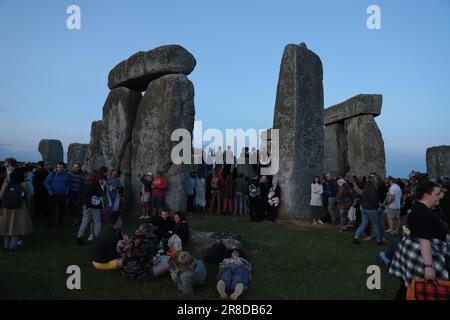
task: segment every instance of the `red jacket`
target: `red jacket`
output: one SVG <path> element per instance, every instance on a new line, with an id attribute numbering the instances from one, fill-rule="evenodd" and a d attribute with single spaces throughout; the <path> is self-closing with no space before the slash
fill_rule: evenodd
<path id="1" fill-rule="evenodd" d="M 154 179 L 152 183 L 152 195 L 160 197 L 165 195 L 165 193 L 167 186 L 167 181 L 165 177 L 163 176 Z"/>

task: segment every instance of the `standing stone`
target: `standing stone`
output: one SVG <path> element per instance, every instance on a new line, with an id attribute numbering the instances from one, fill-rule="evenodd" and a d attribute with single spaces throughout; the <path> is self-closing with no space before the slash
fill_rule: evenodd
<path id="1" fill-rule="evenodd" d="M 188 75 L 195 69 L 196 61 L 193 55 L 184 48 L 178 45 L 165 45 L 146 52 L 139 52 L 133 55 L 128 59 L 121 62 L 112 69 L 108 77 L 108 85 L 110 89 L 122 86 L 138 91 L 145 91 L 151 81 L 160 77 L 166 74 L 175 74 L 180 73 Z"/>
<path id="2" fill-rule="evenodd" d="M 186 182 L 189 175 L 189 165 L 176 165 L 172 163 L 171 154 L 172 148 L 179 143 L 170 141 L 173 130 L 184 128 L 191 134 L 191 138 L 187 145 L 192 145 L 192 134 L 195 114 L 194 99 L 194 88 L 192 82 L 183 74 L 172 74 L 163 76 L 151 82 L 146 91 L 138 108 L 132 138 L 132 170 L 133 202 L 136 206 L 139 202 L 138 198 L 140 183 L 138 176 L 148 172 L 154 173 L 159 170 L 163 171 L 168 181 L 169 186 L 166 195 L 166 203 L 171 210 L 185 210 L 188 192 Z M 188 159 L 192 153 L 190 149 Z"/>
<path id="3" fill-rule="evenodd" d="M 347 159 L 350 170 L 344 174 L 348 177 L 355 175 L 362 175 L 367 176 L 370 172 L 375 172 L 382 177 L 386 177 L 384 142 L 380 131 L 374 119 L 373 115 L 361 115 L 356 117 L 351 118 L 344 121 L 347 134 L 347 140 L 348 148 Z"/>
<path id="4" fill-rule="evenodd" d="M 330 172 L 336 176 L 343 175 L 349 171 L 349 166 L 347 156 L 348 149 L 347 140 L 347 134 L 344 123 L 342 122 L 340 123 L 333 123 L 329 125 L 325 126 L 325 133 L 324 156 L 324 172 Z"/>
<path id="5" fill-rule="evenodd" d="M 385 160 L 384 143 L 379 129 L 373 118 L 381 114 L 382 100 L 382 95 L 376 94 L 359 94 L 343 102 L 325 109 L 324 117 L 325 127 L 325 139 L 324 166 L 325 172 L 330 172 L 337 176 L 339 175 L 349 177 L 353 175 L 363 175 L 367 176 L 370 172 L 375 172 L 384 177 L 386 171 L 385 166 Z"/>
<path id="6" fill-rule="evenodd" d="M 132 131 L 138 106 L 142 97 L 141 93 L 124 87 L 120 87 L 110 91 L 103 108 L 103 113 L 102 122 L 103 122 L 100 146 L 101 145 L 106 167 L 110 169 L 119 168 L 121 160 L 125 153 L 126 148 L 129 142 L 131 142 Z"/>
<path id="7" fill-rule="evenodd" d="M 438 178 L 445 177 L 450 177 L 450 146 L 446 146 L 442 145 L 443 146 L 437 146 L 431 147 L 426 150 L 426 158 L 427 172 L 430 177 Z"/>
<path id="8" fill-rule="evenodd" d="M 39 142 L 38 150 L 42 156 L 42 160 L 47 164 L 54 166 L 56 166 L 57 162 L 63 161 L 63 148 L 62 144 L 60 140 L 48 139 L 44 139 Z"/>
<path id="9" fill-rule="evenodd" d="M 277 92 L 273 129 L 279 129 L 279 179 L 281 190 L 281 200 L 280 213 L 303 218 L 309 216 L 310 188 L 312 178 L 323 173 L 323 155 L 324 133 L 323 71 L 320 58 L 313 52 L 307 49 L 306 45 L 303 43 L 299 45 L 290 44 L 285 47 L 281 64 Z"/>
<path id="10" fill-rule="evenodd" d="M 76 163 L 80 164 L 80 167 L 83 167 L 84 161 L 89 144 L 88 146 L 88 144 L 72 143 L 73 144 L 69 144 L 68 149 L 67 157 L 68 161 L 68 168 L 72 167 L 74 163 Z"/>
<path id="11" fill-rule="evenodd" d="M 90 172 L 95 169 L 99 169 L 101 167 L 106 165 L 102 150 L 101 142 L 103 127 L 103 123 L 100 119 L 100 121 L 94 121 L 91 126 L 90 141 L 86 154 L 84 162 L 84 170 Z"/>

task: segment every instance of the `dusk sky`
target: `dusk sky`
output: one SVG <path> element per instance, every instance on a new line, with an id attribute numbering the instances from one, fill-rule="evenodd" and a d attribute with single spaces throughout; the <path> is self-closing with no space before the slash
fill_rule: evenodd
<path id="1" fill-rule="evenodd" d="M 165 44 L 181 44 L 195 56 L 198 64 L 189 77 L 195 86 L 196 121 L 203 121 L 203 128 L 234 129 L 264 129 L 272 126 L 280 62 L 285 45 L 303 42 L 322 59 L 324 74 L 324 95 L 326 108 L 361 93 L 383 94 L 382 114 L 376 119 L 385 143 L 387 174 L 404 177 L 412 170 L 426 171 L 425 154 L 427 147 L 450 144 L 449 124 L 450 112 L 450 0 L 414 1 L 399 0 L 305 1 L 296 0 L 266 1 L 214 1 L 208 0 L 178 1 L 92 1 L 72 0 L 22 1 L 0 0 L 0 159 L 11 155 L 22 161 L 41 160 L 37 149 L 40 139 L 61 139 L 65 150 L 71 142 L 88 143 L 91 122 L 101 119 L 103 105 L 108 94 L 107 79 L 109 71 L 118 63 L 138 51 L 146 51 Z M 81 10 L 81 30 L 69 30 L 66 26 L 68 5 L 78 5 Z M 378 5 L 381 11 L 381 29 L 370 30 L 367 26 L 369 5 Z"/>

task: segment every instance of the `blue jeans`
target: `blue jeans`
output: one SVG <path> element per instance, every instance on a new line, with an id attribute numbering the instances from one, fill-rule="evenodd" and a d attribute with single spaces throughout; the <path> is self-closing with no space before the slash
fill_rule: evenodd
<path id="1" fill-rule="evenodd" d="M 17 236 L 4 236 L 4 248 L 7 250 L 16 250 L 18 246 L 17 244 L 18 238 Z"/>
<path id="2" fill-rule="evenodd" d="M 381 242 L 382 240 L 381 223 L 379 214 L 377 209 L 373 210 L 367 210 L 361 207 L 361 211 L 362 221 L 361 225 L 358 228 L 355 234 L 355 239 L 358 239 L 364 232 L 364 231 L 368 225 L 370 219 L 373 229 L 374 235 L 376 239 L 377 242 Z"/>
<path id="3" fill-rule="evenodd" d="M 235 265 L 237 266 L 227 266 L 222 269 L 219 276 L 219 280 L 223 280 L 225 284 L 225 289 L 228 294 L 234 293 L 235 288 L 238 283 L 242 283 L 244 286 L 244 292 L 248 288 L 249 278 L 249 274 L 247 268 L 244 266 Z"/>

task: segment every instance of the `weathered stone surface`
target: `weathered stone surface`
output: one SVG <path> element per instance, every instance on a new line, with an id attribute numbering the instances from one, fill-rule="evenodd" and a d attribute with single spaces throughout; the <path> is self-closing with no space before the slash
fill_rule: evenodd
<path id="1" fill-rule="evenodd" d="M 140 185 L 138 175 L 148 172 L 154 173 L 159 170 L 163 171 L 168 181 L 169 185 L 166 196 L 166 202 L 171 210 L 184 210 L 186 206 L 187 194 L 187 187 L 185 180 L 189 174 L 189 165 L 174 165 L 171 158 L 172 148 L 180 142 L 171 142 L 171 135 L 174 130 L 184 128 L 192 135 L 195 114 L 194 99 L 194 88 L 191 81 L 184 74 L 174 74 L 164 76 L 151 82 L 146 91 L 138 108 L 132 138 L 132 181 L 134 198 L 133 203 L 138 205 L 139 199 L 135 196 L 139 194 Z M 192 140 L 186 143 L 191 145 Z"/>
<path id="2" fill-rule="evenodd" d="M 324 172 L 330 172 L 337 177 L 339 175 L 344 176 L 349 170 L 349 166 L 347 158 L 348 147 L 347 144 L 347 134 L 343 121 L 338 123 L 333 123 L 329 125 L 325 126 L 325 133 L 324 156 Z"/>
<path id="3" fill-rule="evenodd" d="M 83 167 L 84 161 L 88 147 L 88 144 L 72 143 L 73 144 L 69 144 L 68 149 L 67 157 L 68 161 L 68 167 L 71 168 L 74 163 L 78 163 L 81 167 Z"/>
<path id="4" fill-rule="evenodd" d="M 103 108 L 103 114 L 102 121 L 103 123 L 100 143 L 106 166 L 110 169 L 119 168 L 121 160 L 125 153 L 127 144 L 131 141 L 132 131 L 138 106 L 142 97 L 141 93 L 124 87 L 120 87 L 110 91 Z M 123 166 L 128 166 L 124 162 Z"/>
<path id="5" fill-rule="evenodd" d="M 285 47 L 281 64 L 278 84 L 273 128 L 279 129 L 280 148 L 279 153 L 279 171 L 278 175 L 281 189 L 281 204 L 279 209 L 281 214 L 288 214 L 298 217 L 304 217 L 309 216 L 310 186 L 313 176 L 323 173 L 323 155 L 324 133 L 323 112 L 324 112 L 322 79 L 323 73 L 321 60 L 315 53 L 307 49 L 306 45 L 302 43 L 301 45 L 290 44 Z"/>
<path id="6" fill-rule="evenodd" d="M 324 124 L 327 125 L 341 121 L 360 115 L 364 115 L 368 114 L 372 115 L 376 117 L 381 113 L 382 99 L 382 95 L 376 94 L 359 94 L 343 102 L 325 109 L 324 118 Z"/>
<path id="7" fill-rule="evenodd" d="M 430 177 L 439 178 L 443 176 L 446 177 L 450 177 L 450 146 L 446 146 L 442 145 L 443 146 L 437 146 L 431 147 L 426 150 L 426 158 L 427 172 Z"/>
<path id="8" fill-rule="evenodd" d="M 94 121 L 91 126 L 90 141 L 85 157 L 83 169 L 88 171 L 88 172 L 106 165 L 102 150 L 101 141 L 102 134 L 103 130 L 103 123 L 100 119 L 100 121 Z"/>
<path id="9" fill-rule="evenodd" d="M 222 239 L 222 240 L 210 237 L 214 232 L 204 232 L 191 229 L 190 232 L 190 242 L 193 247 L 200 251 L 202 250 L 206 250 L 214 244 L 221 242 L 229 249 L 242 248 L 242 244 L 239 240 L 233 239 Z"/>
<path id="10" fill-rule="evenodd" d="M 361 115 L 356 117 L 345 120 L 345 130 L 347 133 L 347 138 L 348 150 L 347 154 L 348 160 L 349 170 L 345 175 L 349 177 L 355 175 L 367 175 L 371 172 L 375 172 L 382 177 L 386 176 L 384 142 L 381 133 L 374 119 L 373 115 Z"/>
<path id="11" fill-rule="evenodd" d="M 50 139 L 42 139 L 39 144 L 38 149 L 42 157 L 42 160 L 47 164 L 54 166 L 60 161 L 63 161 L 63 148 L 62 144 L 60 140 Z"/>
<path id="12" fill-rule="evenodd" d="M 146 52 L 138 52 L 127 59 L 121 62 L 112 69 L 108 77 L 108 85 L 110 89 L 122 86 L 138 91 L 145 91 L 151 81 L 160 77 L 166 74 L 174 74 L 181 73 L 187 75 L 191 73 L 195 67 L 196 61 L 193 55 L 184 48 L 178 45 L 165 45 Z"/>
<path id="13" fill-rule="evenodd" d="M 131 148 L 133 142 L 129 141 L 126 146 L 125 151 L 120 161 L 119 169 L 122 173 L 122 181 L 125 187 L 124 194 L 121 205 L 122 209 L 127 210 L 132 207 L 132 176 L 131 171 L 132 173 L 131 162 Z"/>

